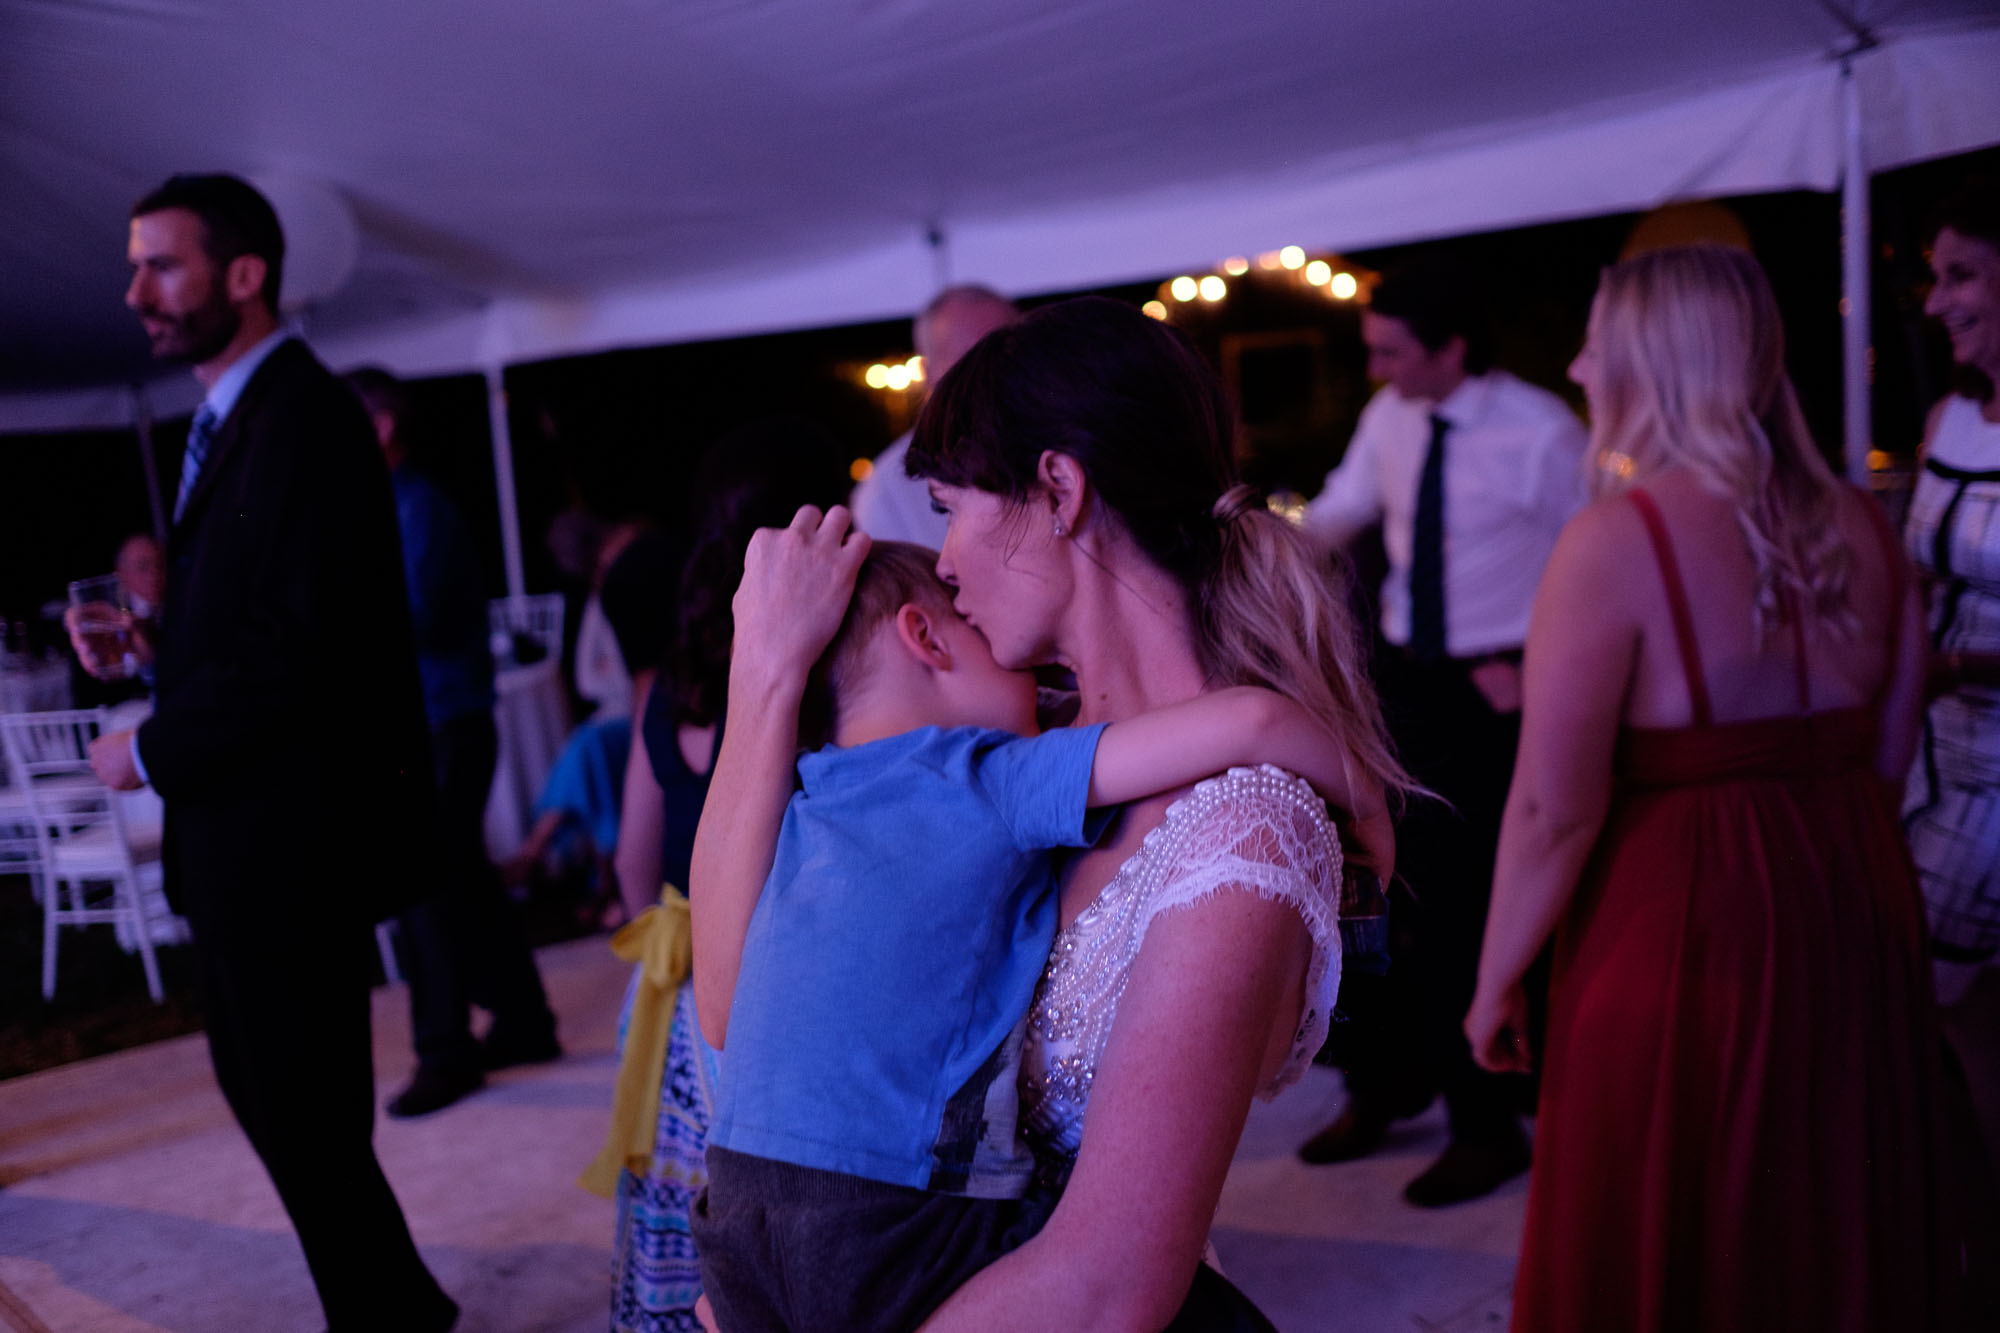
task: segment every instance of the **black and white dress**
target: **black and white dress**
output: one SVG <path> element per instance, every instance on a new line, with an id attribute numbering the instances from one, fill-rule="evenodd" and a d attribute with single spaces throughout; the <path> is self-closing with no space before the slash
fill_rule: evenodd
<path id="1" fill-rule="evenodd" d="M 1903 817 L 1929 911 L 1934 953 L 1943 961 L 1990 964 L 2000 952 L 2000 690 L 1985 685 L 1963 685 L 1929 704 L 1921 752 L 1908 782 Z M 1908 551 L 1930 580 L 1929 626 L 1933 648 L 1939 653 L 2000 654 L 2000 424 L 1985 420 L 1979 403 L 1963 397 L 1948 399 L 1916 485 L 1906 529 Z"/>

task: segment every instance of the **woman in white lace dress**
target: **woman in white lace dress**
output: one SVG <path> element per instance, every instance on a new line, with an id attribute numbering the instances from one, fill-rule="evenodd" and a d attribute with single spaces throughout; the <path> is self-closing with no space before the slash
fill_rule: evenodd
<path id="1" fill-rule="evenodd" d="M 1201 1264 L 1214 1210 L 1252 1099 L 1292 1083 L 1323 1038 L 1339 975 L 1338 898 L 1342 852 L 1323 803 L 1299 780 L 1270 768 L 1233 770 L 1183 793 L 1126 807 L 1097 846 L 1070 859 L 1061 877 L 1061 929 L 1030 1016 L 1022 1085 L 1024 1127 L 1061 1199 L 1043 1232 L 963 1287 L 926 1329 L 1264 1327 L 1260 1315 Z M 1123 305 L 1093 298 L 1046 307 L 982 340 L 934 389 L 908 454 L 911 473 L 926 476 L 949 525 L 938 570 L 957 590 L 956 604 L 1007 666 L 1056 665 L 1075 673 L 1083 723 L 1117 720 L 1228 684 L 1263 684 L 1299 700 L 1345 739 L 1353 790 L 1379 792 L 1405 783 L 1389 752 L 1340 586 L 1289 526 L 1236 483 L 1232 413 L 1221 385 L 1182 334 Z M 1381 803 L 1341 829 L 1350 855 L 1386 874 L 1393 853 Z"/>

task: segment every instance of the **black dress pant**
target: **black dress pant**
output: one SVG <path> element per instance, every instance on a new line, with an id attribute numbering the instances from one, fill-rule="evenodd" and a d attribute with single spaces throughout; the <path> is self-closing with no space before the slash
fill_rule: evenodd
<path id="1" fill-rule="evenodd" d="M 1390 729 L 1405 767 L 1443 800 L 1413 800 L 1397 824 L 1397 888 L 1391 892 L 1391 966 L 1387 977 L 1367 980 L 1349 1005 L 1355 1030 L 1341 1035 L 1350 1093 L 1395 1114 L 1440 1092 L 1446 1100 L 1454 1140 L 1490 1145 L 1518 1134 L 1517 1114 L 1530 1095 L 1521 1077 L 1491 1075 L 1475 1065 L 1461 1028 L 1474 988 L 1492 882 L 1499 830 L 1520 736 L 1520 713 L 1495 713 L 1459 661 L 1418 662 L 1401 649 L 1386 645 L 1377 653 L 1375 675 Z"/>
<path id="2" fill-rule="evenodd" d="M 299 1238 L 331 1330 L 433 1330 L 447 1327 L 455 1308 L 426 1269 L 372 1149 L 374 1105 L 368 988 L 369 928 L 360 913 L 342 913 L 336 884 L 272 883 L 222 902 L 204 892 L 189 904 L 210 1049 L 219 1087 L 275 1186 Z"/>
<path id="3" fill-rule="evenodd" d="M 470 1006 L 476 1004 L 494 1014 L 494 1030 L 514 1042 L 531 1045 L 554 1038 L 555 1025 L 516 904 L 510 899 L 484 849 L 483 818 L 497 763 L 497 732 L 491 713 L 479 712 L 446 721 L 432 730 L 432 750 L 437 778 L 443 874 L 441 881 L 398 918 L 404 964 L 410 987 L 414 1044 L 420 1064 L 461 1071 L 479 1068 L 480 1052 L 470 1029 Z"/>

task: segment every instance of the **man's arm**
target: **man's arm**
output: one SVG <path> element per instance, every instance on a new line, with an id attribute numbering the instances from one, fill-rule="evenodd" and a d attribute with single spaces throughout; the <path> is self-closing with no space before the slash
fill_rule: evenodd
<path id="1" fill-rule="evenodd" d="M 1327 476 L 1321 493 L 1308 503 L 1302 522 L 1303 529 L 1325 549 L 1343 549 L 1365 530 L 1381 520 L 1383 511 L 1377 465 L 1379 427 L 1375 415 L 1365 410 L 1340 464 Z"/>
<path id="2" fill-rule="evenodd" d="M 759 530 L 746 552 L 744 577 L 733 603 L 735 630 L 730 669 L 727 723 L 692 850 L 689 893 L 693 934 L 693 978 L 702 1035 L 714 1048 L 723 1049 L 745 937 L 773 859 L 786 805 L 790 801 L 798 741 L 799 711 L 809 670 L 839 628 L 869 543 L 865 535 L 850 529 L 847 511 L 837 506 L 824 516 L 808 505 L 785 530 Z"/>

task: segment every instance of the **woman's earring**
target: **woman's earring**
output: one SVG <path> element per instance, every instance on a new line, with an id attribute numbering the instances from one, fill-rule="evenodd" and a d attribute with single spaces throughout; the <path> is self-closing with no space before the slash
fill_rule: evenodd
<path id="1" fill-rule="evenodd" d="M 1053 533 L 1055 537 L 1060 538 L 1065 535 L 1065 529 L 1059 515 L 1054 516 Z"/>

